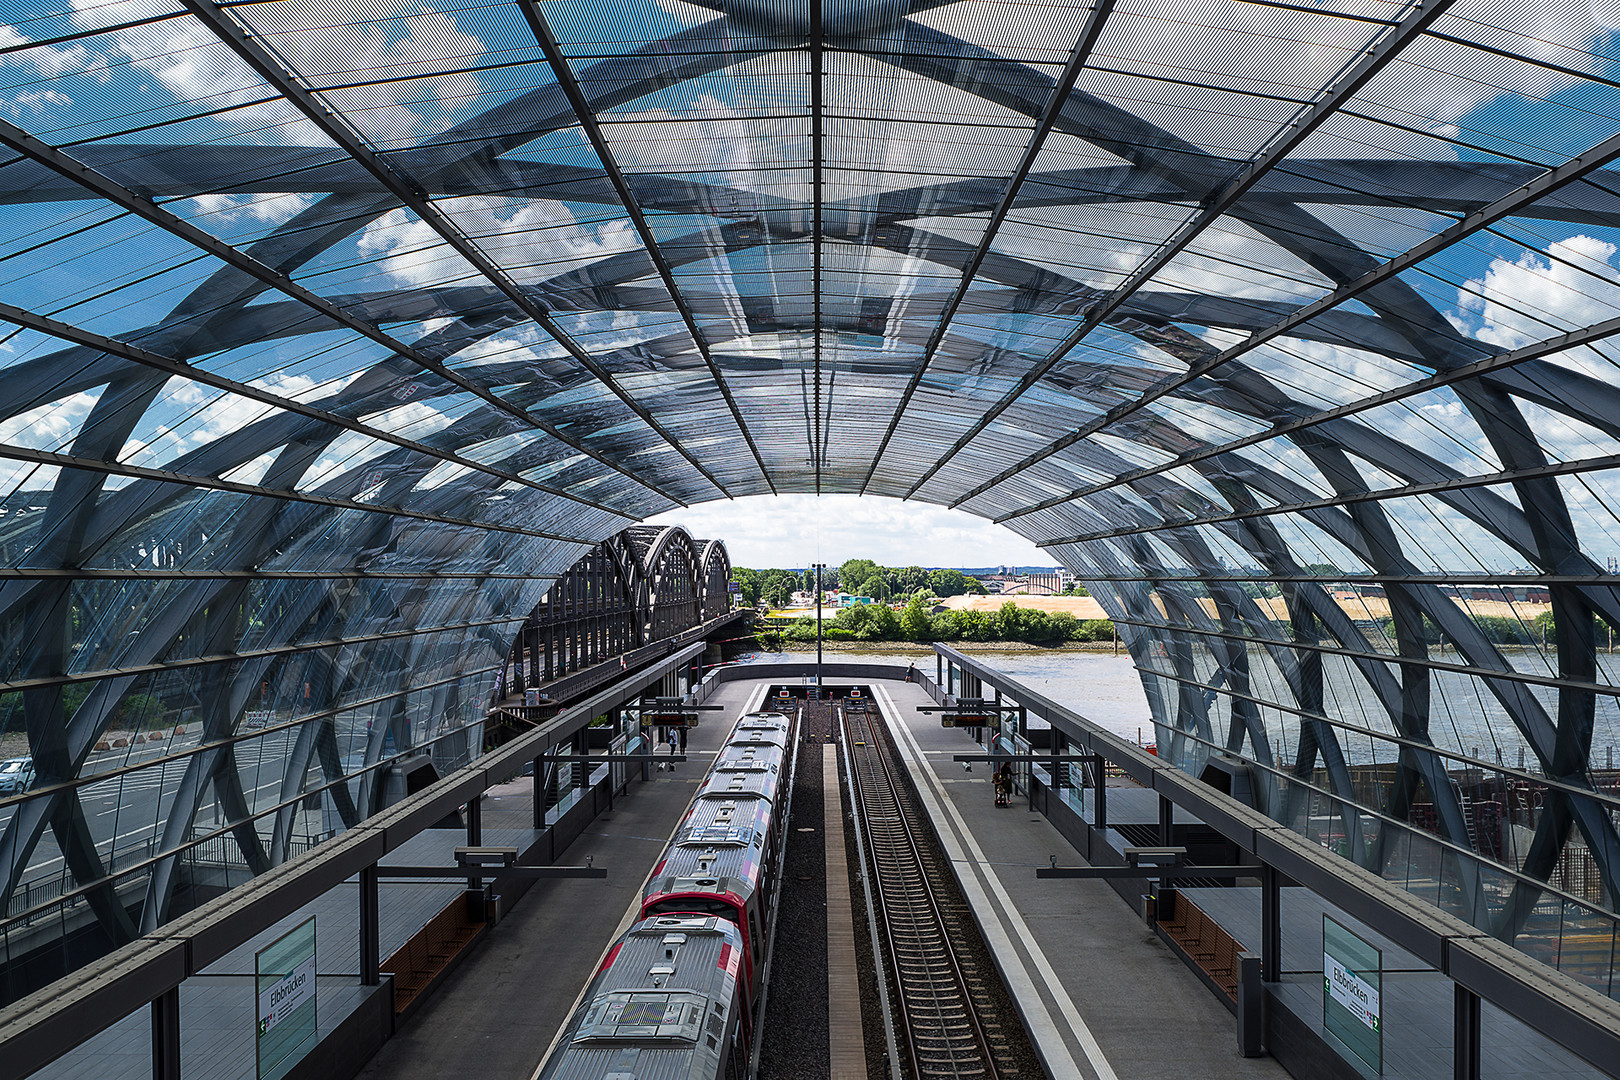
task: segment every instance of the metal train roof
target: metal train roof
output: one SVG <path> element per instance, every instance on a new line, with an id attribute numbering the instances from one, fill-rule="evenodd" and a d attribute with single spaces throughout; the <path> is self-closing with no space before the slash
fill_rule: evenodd
<path id="1" fill-rule="evenodd" d="M 739 1021 L 737 989 L 742 943 L 737 927 L 712 916 L 668 915 L 638 922 L 613 949 L 540 1075 L 545 1080 L 602 1080 L 611 1076 L 639 1080 L 694 1080 L 716 1076 L 724 1044 Z"/>

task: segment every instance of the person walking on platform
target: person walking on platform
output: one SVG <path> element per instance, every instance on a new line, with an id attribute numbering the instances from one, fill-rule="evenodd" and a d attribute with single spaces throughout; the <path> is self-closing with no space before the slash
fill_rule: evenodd
<path id="1" fill-rule="evenodd" d="M 993 782 L 995 790 L 995 806 L 1000 807 L 1009 806 L 1013 787 L 1012 771 L 1010 763 L 1003 765 L 995 774 Z"/>

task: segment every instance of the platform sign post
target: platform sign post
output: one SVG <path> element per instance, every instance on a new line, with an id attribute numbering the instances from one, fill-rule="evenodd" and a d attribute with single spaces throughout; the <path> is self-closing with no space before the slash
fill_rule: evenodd
<path id="1" fill-rule="evenodd" d="M 316 1043 L 317 1029 L 316 919 L 312 917 L 255 954 L 256 1018 L 256 1080 L 281 1080 Z"/>
<path id="2" fill-rule="evenodd" d="M 1323 1020 L 1325 1030 L 1376 1074 L 1382 1075 L 1383 1031 L 1381 1017 L 1382 951 L 1324 913 L 1323 920 L 1323 955 L 1324 973 Z"/>

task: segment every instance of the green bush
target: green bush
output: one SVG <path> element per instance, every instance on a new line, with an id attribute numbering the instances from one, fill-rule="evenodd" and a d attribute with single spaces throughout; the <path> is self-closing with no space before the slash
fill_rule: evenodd
<path id="1" fill-rule="evenodd" d="M 1092 642 L 1112 640 L 1114 633 L 1114 627 L 1112 621 L 1105 619 L 1094 619 L 1079 622 L 1075 629 L 1071 632 L 1070 640 L 1082 642 Z"/>

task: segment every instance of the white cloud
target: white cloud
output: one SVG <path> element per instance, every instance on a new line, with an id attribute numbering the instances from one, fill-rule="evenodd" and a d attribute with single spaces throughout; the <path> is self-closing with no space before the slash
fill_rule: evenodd
<path id="1" fill-rule="evenodd" d="M 609 255 L 639 247 L 639 241 L 629 221 L 614 220 L 593 224 L 579 224 L 565 204 L 556 201 L 479 197 L 439 200 L 438 207 L 488 256 L 520 284 L 544 280 Z M 474 269 L 450 247 L 433 227 L 401 208 L 372 221 L 356 241 L 360 255 L 377 259 L 376 266 L 387 275 L 406 284 L 419 286 L 477 279 Z"/>
<path id="2" fill-rule="evenodd" d="M 283 193 L 262 193 L 246 195 L 206 194 L 187 200 L 193 208 L 190 220 L 201 227 L 219 231 L 222 224 L 235 224 L 243 222 L 264 223 L 275 227 L 291 219 L 314 203 L 318 197 L 310 193 Z"/>
<path id="3" fill-rule="evenodd" d="M 1620 315 L 1620 271 L 1615 265 L 1616 245 L 1581 234 L 1549 245 L 1547 257 L 1528 251 L 1513 261 L 1497 258 L 1482 278 L 1470 280 L 1459 290 L 1458 305 L 1474 325 L 1473 334 L 1481 340 L 1510 349 Z"/>
<path id="4" fill-rule="evenodd" d="M 490 50 L 479 38 L 462 32 L 450 15 L 430 8 L 423 0 L 347 0 L 338 26 L 325 6 L 316 5 L 299 12 L 278 4 L 274 25 L 254 26 L 252 8 L 236 7 L 231 16 L 242 20 L 258 36 L 272 35 L 277 52 L 303 80 L 317 85 L 370 81 L 377 84 L 331 93 L 332 102 L 365 136 L 390 143 L 411 142 L 451 126 L 453 112 L 472 103 L 483 84 L 473 73 L 434 74 L 475 63 Z M 217 104 L 242 103 L 267 96 L 261 79 L 201 22 L 181 17 L 66 44 L 23 49 L 0 59 L 48 78 L 85 73 L 105 82 L 120 65 L 148 74 L 182 103 L 210 99 Z M 266 142 L 323 144 L 328 141 L 289 103 L 275 102 L 256 107 L 250 119 Z M 172 10 L 152 0 L 73 0 L 72 22 L 83 29 L 96 29 Z M 26 45 L 29 40 L 15 26 L 0 24 L 0 47 Z"/>
<path id="5" fill-rule="evenodd" d="M 817 561 L 835 565 L 851 558 L 870 558 L 883 565 L 911 565 L 973 567 L 1006 564 L 1053 566 L 1058 560 L 1006 528 L 962 512 L 924 503 L 848 495 L 797 494 L 741 498 L 668 511 L 646 519 L 649 524 L 683 524 L 695 537 L 723 539 L 734 565 L 758 568 L 804 566 Z"/>
<path id="6" fill-rule="evenodd" d="M 37 113 L 52 107 L 59 107 L 71 104 L 71 99 L 55 90 L 48 89 L 43 91 L 19 93 L 13 98 L 14 104 L 10 111 L 15 116 L 21 116 L 24 112 Z"/>
<path id="7" fill-rule="evenodd" d="M 99 397 L 100 387 L 93 391 L 81 392 L 65 399 L 5 418 L 0 424 L 0 443 L 42 450 L 57 450 L 62 448 L 77 432 Z"/>

